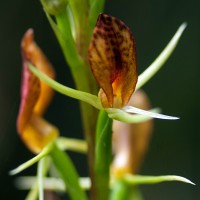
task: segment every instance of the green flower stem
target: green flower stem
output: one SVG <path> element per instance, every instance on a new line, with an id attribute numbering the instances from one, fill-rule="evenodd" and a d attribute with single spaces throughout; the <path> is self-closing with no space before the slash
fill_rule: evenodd
<path id="1" fill-rule="evenodd" d="M 59 149 L 57 145 L 54 143 L 52 151 L 51 150 L 50 155 L 56 168 L 60 174 L 60 175 L 64 182 L 66 187 L 66 189 L 69 195 L 72 200 L 78 200 L 76 199 L 83 200 L 87 200 L 87 197 L 85 193 L 80 186 L 79 182 L 78 175 L 74 167 L 74 166 L 69 157 L 66 153 Z"/>
<path id="2" fill-rule="evenodd" d="M 87 3 L 81 3 L 80 1 L 86 2 L 82 0 L 75 1 L 73 0 L 68 2 L 71 9 L 72 14 L 71 18 L 70 16 L 69 9 L 62 13 L 56 16 L 56 20 L 57 24 L 55 24 L 49 16 L 48 18 L 53 29 L 56 34 L 63 51 L 64 56 L 71 70 L 74 81 L 78 90 L 85 91 L 92 93 L 97 93 L 97 85 L 91 73 L 90 69 L 88 65 L 88 56 L 89 36 L 88 31 L 89 33 L 89 28 L 87 28 L 88 24 L 87 7 Z M 72 22 L 70 24 L 70 18 L 71 21 L 75 20 L 75 41 L 72 34 Z"/>
<path id="3" fill-rule="evenodd" d="M 72 31 L 71 31 L 69 15 L 65 12 L 56 16 L 56 18 L 57 24 L 56 24 L 48 13 L 46 13 L 47 17 L 48 20 L 58 40 L 63 52 L 64 56 L 66 60 L 69 65 L 77 90 L 78 89 L 82 91 L 86 91 L 90 92 L 90 84 L 88 80 L 89 67 L 84 63 L 84 61 L 79 54 L 78 49 L 77 51 L 76 45 L 74 39 L 72 35 Z M 95 82 L 94 85 L 96 84 Z"/>
<path id="4" fill-rule="evenodd" d="M 164 64 L 173 52 L 177 45 L 179 41 L 181 36 L 187 25 L 186 23 L 183 23 L 179 28 L 173 37 L 165 48 L 151 65 L 138 77 L 138 82 L 136 86 L 136 90 L 140 89 L 145 83 L 151 79 Z"/>
<path id="5" fill-rule="evenodd" d="M 44 200 L 44 194 L 43 179 L 43 174 L 42 170 L 43 172 L 44 158 L 43 158 L 38 162 L 37 175 L 38 182 L 39 192 L 39 200 Z"/>
<path id="6" fill-rule="evenodd" d="M 121 180 L 117 180 L 114 184 L 112 188 L 111 194 L 110 196 L 110 200 L 142 200 L 142 197 L 140 192 L 138 188 L 135 185 L 134 187 L 129 185 L 123 181 Z"/>
<path id="7" fill-rule="evenodd" d="M 70 25 L 70 17 L 68 13 L 67 12 L 63 12 L 56 16 L 56 20 L 57 24 L 52 20 L 50 16 L 48 16 L 49 21 L 55 33 L 63 51 L 65 57 L 68 63 L 71 68 L 72 72 L 72 74 L 74 73 L 73 70 L 78 70 L 79 66 L 83 64 L 82 58 L 80 56 L 76 47 L 76 44 L 73 37 L 72 33 L 72 29 Z"/>
<path id="8" fill-rule="evenodd" d="M 38 185 L 37 181 L 35 181 L 31 188 L 29 189 L 31 189 L 25 199 L 26 200 L 36 200 L 38 197 Z"/>
<path id="9" fill-rule="evenodd" d="M 97 94 L 97 85 L 92 75 L 89 67 L 87 61 L 87 54 L 89 42 L 88 25 L 87 17 L 84 15 L 88 12 L 81 13 L 84 9 L 86 12 L 86 4 L 82 4 L 77 1 L 69 1 L 70 7 L 72 11 L 73 18 L 77 21 L 75 25 L 76 41 L 76 47 L 80 57 L 82 61 L 76 64 L 75 57 L 69 56 L 67 51 L 71 51 L 67 44 L 61 44 L 66 60 L 69 64 L 75 83 L 77 89 L 81 91 L 85 91 L 93 94 Z M 96 198 L 95 185 L 94 161 L 94 149 L 95 131 L 97 115 L 98 111 L 89 105 L 85 104 L 84 102 L 80 102 L 82 120 L 85 137 L 88 144 L 88 159 L 89 171 L 92 182 L 91 196 L 94 200 Z M 63 26 L 65 28 L 65 23 L 63 19 L 57 18 L 58 26 L 61 30 Z M 98 104 L 96 108 L 102 106 L 97 97 L 93 96 L 95 101 L 93 102 Z M 81 9 L 77 9 L 77 6 L 81 7 Z M 76 26 L 77 22 L 78 24 L 79 27 Z"/>
<path id="10" fill-rule="evenodd" d="M 130 200 L 130 187 L 122 181 L 116 181 L 114 185 L 113 186 L 112 191 L 110 196 L 110 200 Z"/>
<path id="11" fill-rule="evenodd" d="M 92 35 L 93 29 L 96 23 L 98 15 L 102 12 L 104 8 L 105 0 L 93 0 L 91 1 L 90 2 L 90 7 L 89 18 L 90 32 L 90 36 Z"/>
<path id="12" fill-rule="evenodd" d="M 100 111 L 100 113 L 98 119 L 96 135 L 95 162 L 95 169 L 96 181 L 97 199 L 102 200 L 107 200 L 109 195 L 109 178 L 110 166 L 112 150 L 112 119 L 108 118 L 107 113 L 104 111 Z"/>
<path id="13" fill-rule="evenodd" d="M 97 90 L 98 91 L 96 82 L 93 77 L 89 68 L 87 59 L 87 55 L 90 37 L 88 13 L 89 13 L 89 1 L 83 0 L 68 0 L 69 6 L 65 12 L 61 13 L 57 16 L 53 16 L 56 18 L 57 25 L 53 20 L 48 13 L 46 13 L 50 24 L 55 33 L 57 37 L 63 52 L 65 58 L 70 68 L 77 90 L 88 92 L 92 94 L 97 94 Z M 91 194 L 93 199 L 95 199 L 95 194 L 94 187 L 95 189 L 94 164 L 94 154 L 95 136 L 95 132 L 97 115 L 98 111 L 94 108 L 89 105 L 85 104 L 84 102 L 80 102 L 84 133 L 85 133 L 85 137 L 88 144 L 88 154 L 89 168 L 90 174 L 92 181 L 92 190 Z M 71 26 L 70 28 L 70 23 L 74 25 L 74 29 L 73 31 Z M 100 108 L 102 104 L 98 103 L 97 107 Z M 75 35 L 75 40 L 72 34 L 72 30 Z M 70 11 L 70 13 L 66 13 Z"/>
<path id="14" fill-rule="evenodd" d="M 76 46 L 80 55 L 83 59 L 83 60 L 87 62 L 87 51 L 89 44 L 89 33 L 88 35 L 89 29 L 88 16 L 89 8 L 89 4 L 88 0 L 68 0 L 69 6 L 72 12 L 72 16 L 74 21 L 75 28 L 76 42 Z"/>
<path id="15" fill-rule="evenodd" d="M 94 158 L 95 132 L 97 114 L 97 110 L 88 105 L 83 102 L 81 102 L 81 111 L 83 121 L 83 125 L 85 136 L 88 146 L 88 153 L 89 171 L 91 179 L 93 184 L 92 185 L 91 195 L 92 195 L 94 200 L 96 195 L 95 188 L 95 181 L 94 162 Z M 29 63 L 29 69 L 38 77 L 57 91 L 68 96 L 84 101 L 88 103 L 88 102 L 95 107 L 101 109 L 102 107 L 100 102 L 97 96 L 87 93 L 75 90 L 64 86 L 51 79 L 42 73 Z"/>

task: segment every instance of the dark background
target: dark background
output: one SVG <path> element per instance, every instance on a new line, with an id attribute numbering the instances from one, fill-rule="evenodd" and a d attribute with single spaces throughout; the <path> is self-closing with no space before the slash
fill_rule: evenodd
<path id="1" fill-rule="evenodd" d="M 188 200 L 200 198 L 200 160 L 199 156 L 200 150 L 200 129 L 199 125 L 200 97 L 200 82 L 199 78 L 200 74 L 200 1 L 172 0 L 107 0 L 105 12 L 121 19 L 131 28 L 137 44 L 137 57 L 138 71 L 141 72 L 155 59 L 171 38 L 181 23 L 185 21 L 189 24 L 178 46 L 173 54 L 162 69 L 144 88 L 149 96 L 154 107 L 161 107 L 164 113 L 179 116 L 181 119 L 177 121 L 170 121 L 156 120 L 154 133 L 151 141 L 151 145 L 143 166 L 141 170 L 141 174 L 150 175 L 165 175 L 172 174 L 184 176 L 196 183 L 196 186 L 174 182 L 155 185 L 142 186 L 143 193 L 146 200 Z M 48 24 L 39 1 L 28 0 L 20 0 L 16 1 L 8 0 L 1 2 L 0 11 L 0 114 L 0 199 L 24 199 L 25 193 L 15 189 L 13 182 L 16 177 L 10 177 L 7 172 L 29 159 L 33 156 L 24 146 L 16 134 L 15 123 L 18 111 L 21 68 L 20 41 L 22 36 L 26 30 L 30 27 L 34 28 L 37 42 L 42 48 L 56 68 L 57 74 L 57 80 L 73 88 L 73 82 L 68 69 L 61 54 L 60 49 Z M 82 138 L 81 132 L 77 101 L 63 96 L 57 93 L 46 115 L 47 119 L 59 127 L 63 135 Z M 81 175 L 85 175 L 86 171 L 85 156 L 75 155 L 75 163 Z M 27 170 L 21 175 L 35 174 L 35 166 Z"/>

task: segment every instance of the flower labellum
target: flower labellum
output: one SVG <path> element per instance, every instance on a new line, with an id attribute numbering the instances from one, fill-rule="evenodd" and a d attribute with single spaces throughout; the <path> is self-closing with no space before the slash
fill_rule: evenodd
<path id="1" fill-rule="evenodd" d="M 58 134 L 57 128 L 52 125 L 42 118 L 42 114 L 43 115 L 51 100 L 53 96 L 53 90 L 47 85 L 43 82 L 38 79 L 35 75 L 30 72 L 28 68 L 28 64 L 34 65 L 37 69 L 41 71 L 45 74 L 54 79 L 55 75 L 53 68 L 41 50 L 34 41 L 34 37 L 33 30 L 29 29 L 25 34 L 22 40 L 21 46 L 22 50 L 23 64 L 22 78 L 21 95 L 21 102 L 17 122 L 17 129 L 20 136 L 29 149 L 35 153 L 39 153 L 43 148 L 45 146 L 56 138 Z"/>
<path id="2" fill-rule="evenodd" d="M 136 54 L 135 43 L 132 34 L 130 30 L 123 22 L 112 16 L 104 14 L 100 14 L 95 27 L 93 33 L 89 49 L 88 56 L 90 66 L 95 78 L 100 86 L 99 97 L 104 108 L 121 108 L 128 103 L 131 96 L 135 89 L 137 81 L 138 76 L 136 70 Z"/>

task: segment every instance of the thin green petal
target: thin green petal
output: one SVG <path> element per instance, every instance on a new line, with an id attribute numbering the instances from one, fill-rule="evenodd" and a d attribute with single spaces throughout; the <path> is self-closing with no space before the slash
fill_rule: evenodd
<path id="1" fill-rule="evenodd" d="M 108 111 L 108 116 L 113 119 L 124 122 L 129 123 L 139 123 L 150 120 L 151 119 L 153 118 L 151 117 L 146 115 L 136 114 L 130 114 L 124 111 L 124 110 L 112 108 L 106 109 L 107 113 Z M 158 113 L 160 112 L 160 109 L 157 108 L 155 109 L 150 110 L 151 112 Z"/>
<path id="2" fill-rule="evenodd" d="M 126 183 L 131 185 L 148 184 L 153 184 L 169 181 L 178 181 L 191 184 L 194 185 L 195 185 L 194 183 L 187 179 L 183 177 L 174 175 L 158 176 L 148 176 L 134 175 L 128 174 L 123 177 L 125 178 L 123 178 Z"/>
<path id="3" fill-rule="evenodd" d="M 87 103 L 98 109 L 102 109 L 101 103 L 98 97 L 89 93 L 84 92 L 67 87 L 55 81 L 44 74 L 37 69 L 31 64 L 29 62 L 28 66 L 32 73 L 43 81 L 48 85 L 58 92 L 65 95 Z"/>
<path id="4" fill-rule="evenodd" d="M 124 109 L 123 110 L 128 113 L 133 114 L 138 114 L 151 117 L 152 118 L 164 119 L 169 120 L 176 120 L 180 118 L 176 117 L 175 117 L 161 114 L 149 111 L 148 111 L 141 109 L 131 106 L 126 106 L 122 108 Z"/>
<path id="5" fill-rule="evenodd" d="M 19 173 L 31 166 L 37 162 L 41 159 L 48 155 L 51 151 L 53 146 L 52 147 L 52 143 L 51 143 L 47 145 L 39 154 L 28 161 L 22 164 L 15 169 L 10 171 L 9 173 L 10 175 L 14 175 Z"/>
<path id="6" fill-rule="evenodd" d="M 187 23 L 183 23 L 179 28 L 173 37 L 165 48 L 151 65 L 138 77 L 138 82 L 136 86 L 136 90 L 140 89 L 145 83 L 151 79 L 164 64 L 173 52 L 179 41 L 181 36 L 187 25 Z"/>

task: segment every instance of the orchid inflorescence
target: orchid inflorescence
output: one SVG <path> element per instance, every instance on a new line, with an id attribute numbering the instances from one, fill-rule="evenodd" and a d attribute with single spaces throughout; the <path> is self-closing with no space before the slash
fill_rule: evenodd
<path id="1" fill-rule="evenodd" d="M 71 199 L 88 199 L 87 194 L 82 190 L 91 188 L 91 199 L 125 199 L 120 191 L 125 189 L 130 190 L 130 186 L 174 180 L 193 183 L 183 177 L 175 176 L 160 176 L 156 177 L 136 175 L 138 172 L 148 146 L 150 135 L 152 134 L 153 122 L 152 118 L 175 120 L 179 118 L 160 114 L 160 109 L 151 109 L 150 102 L 146 94 L 140 89 L 163 65 L 175 48 L 187 24 L 182 24 L 170 42 L 154 62 L 139 77 L 137 73 L 136 56 L 136 45 L 130 29 L 120 20 L 115 17 L 102 13 L 97 17 L 103 6 L 103 1 L 90 1 L 89 12 L 78 12 L 82 9 L 87 9 L 87 5 L 82 7 L 75 1 L 55 1 L 41 0 L 42 4 L 46 13 L 49 22 L 56 35 L 72 73 L 77 89 L 70 88 L 55 81 L 55 70 L 34 40 L 33 30 L 29 29 L 24 36 L 21 43 L 23 64 L 22 71 L 21 101 L 17 123 L 17 130 L 22 140 L 29 149 L 37 156 L 10 172 L 16 174 L 39 161 L 38 174 L 38 185 L 36 179 L 22 179 L 17 184 L 27 188 L 28 184 L 23 184 L 24 181 L 32 180 L 36 182 L 36 187 L 28 186 L 37 192 L 39 186 L 39 197 L 43 200 L 43 187 L 49 189 L 45 182 L 52 181 L 51 177 L 44 179 L 51 165 L 55 166 L 62 180 L 60 184 L 54 177 L 51 190 L 67 190 Z M 54 90 L 63 94 L 81 101 L 81 111 L 84 124 L 86 141 L 60 137 L 59 130 L 53 125 L 45 120 L 43 116 L 53 97 Z M 67 149 L 84 153 L 88 153 L 90 178 L 79 178 L 75 168 L 70 158 L 65 151 Z M 141 198 L 135 186 L 131 193 L 137 200 Z M 82 25 L 82 19 L 85 23 L 85 30 L 81 29 Z M 94 18 L 98 18 L 94 27 Z M 97 95 L 97 83 L 100 89 Z M 114 156 L 112 161 L 112 157 L 112 148 Z M 47 158 L 51 156 L 51 162 Z"/>

